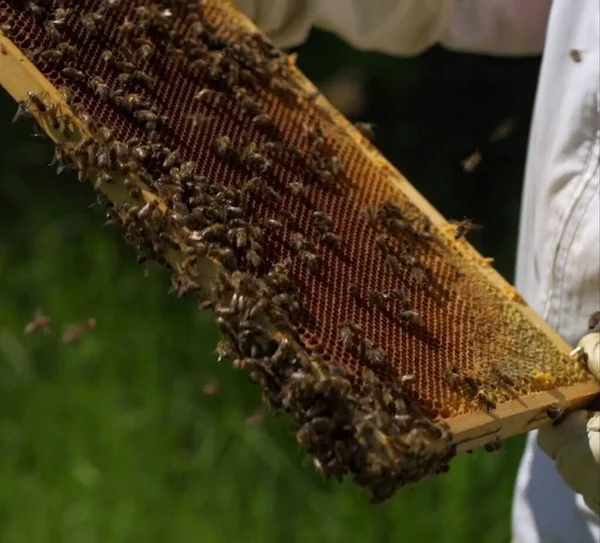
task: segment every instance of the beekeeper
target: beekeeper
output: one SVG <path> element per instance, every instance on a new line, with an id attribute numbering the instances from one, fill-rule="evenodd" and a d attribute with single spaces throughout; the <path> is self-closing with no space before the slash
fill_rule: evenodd
<path id="1" fill-rule="evenodd" d="M 454 51 L 506 56 L 543 55 L 529 145 L 520 224 L 516 285 L 526 299 L 570 344 L 578 343 L 589 315 L 600 308 L 600 189 L 599 185 L 600 123 L 600 0 L 389 0 L 234 0 L 235 4 L 281 47 L 297 46 L 306 39 L 312 27 L 330 31 L 357 48 L 402 56 L 415 56 L 437 43 Z M 600 543 L 600 413 L 579 412 L 570 416 L 562 425 L 530 434 L 516 481 L 513 509 L 513 536 L 515 543 Z M 585 347 L 590 357 L 590 369 L 598 379 L 599 334 L 588 336 Z"/>

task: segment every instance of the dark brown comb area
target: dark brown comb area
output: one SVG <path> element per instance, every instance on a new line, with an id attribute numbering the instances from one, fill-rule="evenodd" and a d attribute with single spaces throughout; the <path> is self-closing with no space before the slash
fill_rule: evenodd
<path id="1" fill-rule="evenodd" d="M 454 236 L 439 230 L 402 191 L 401 182 L 364 150 L 370 145 L 349 135 L 321 106 L 301 82 L 288 58 L 245 24 L 226 2 L 93 0 L 93 1 L 0 1 L 0 27 L 60 93 L 92 137 L 76 142 L 71 137 L 71 122 L 60 107 L 35 94 L 19 107 L 22 114 L 33 111 L 49 116 L 66 138 L 57 148 L 56 162 L 60 169 L 76 164 L 82 178 L 90 178 L 99 190 L 121 183 L 127 189 L 129 203 L 111 208 L 110 215 L 124 225 L 127 239 L 139 248 L 141 261 L 150 258 L 166 262 L 170 251 L 182 255 L 173 280 L 178 291 L 200 291 L 199 263 L 207 258 L 221 267 L 201 305 L 214 310 L 224 337 L 218 354 L 234 358 L 236 366 L 248 368 L 272 407 L 291 413 L 299 429 L 298 435 L 325 474 L 338 477 L 350 472 L 381 501 L 401 485 L 444 470 L 454 451 L 443 419 L 484 409 L 491 410 L 502 401 L 586 379 L 578 365 L 560 353 L 478 269 L 483 264 L 466 258 L 458 248 L 469 225 L 457 225 Z M 159 204 L 147 199 L 147 194 L 157 195 Z"/>

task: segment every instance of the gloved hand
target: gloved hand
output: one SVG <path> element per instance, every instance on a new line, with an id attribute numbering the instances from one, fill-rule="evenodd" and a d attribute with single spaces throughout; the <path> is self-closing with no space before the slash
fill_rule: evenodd
<path id="1" fill-rule="evenodd" d="M 600 412 L 578 411 L 568 416 L 561 424 L 541 429 L 538 433 L 538 443 L 541 449 L 555 461 L 557 470 L 561 475 L 566 484 L 574 491 L 582 495 L 588 507 L 600 516 Z M 587 355 L 587 368 L 594 377 L 600 381 L 600 331 L 595 330 L 583 337 L 579 344 Z"/>

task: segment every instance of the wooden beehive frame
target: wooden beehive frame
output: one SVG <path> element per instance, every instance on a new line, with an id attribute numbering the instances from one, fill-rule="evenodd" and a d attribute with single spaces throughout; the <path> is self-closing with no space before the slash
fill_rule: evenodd
<path id="1" fill-rule="evenodd" d="M 593 400 L 600 392 L 600 385 L 590 377 L 590 381 L 534 394 L 501 404 L 491 412 L 484 411 L 456 417 L 448 420 L 458 451 L 463 451 L 527 432 L 551 422 L 546 413 L 549 407 L 554 406 L 560 409 L 575 409 L 583 407 Z M 8 38 L 0 34 L 0 83 L 16 101 L 26 100 L 29 92 L 43 94 L 49 102 L 58 106 L 62 113 L 73 117 L 76 128 L 75 141 L 88 135 L 83 123 L 79 123 L 60 93 Z M 366 143 L 365 139 L 348 120 L 331 105 L 322 95 L 318 95 L 315 102 L 320 111 L 357 143 L 370 160 L 386 173 L 389 182 L 395 186 L 415 205 L 447 236 L 452 236 L 442 215 L 375 149 Z M 513 289 L 468 242 L 461 242 L 458 248 L 464 257 L 475 263 L 482 274 L 504 294 Z M 527 305 L 514 302 L 507 299 L 507 303 L 512 303 L 562 352 L 568 353 L 572 348 L 555 332 Z M 103 183 L 102 190 L 116 205 L 127 201 L 127 191 L 117 183 L 107 185 Z M 290 65 L 299 86 L 309 94 L 318 94 L 318 90 L 293 64 L 294 58 L 290 56 Z M 33 111 L 33 115 L 55 144 L 63 139 L 63 135 L 52 127 L 43 114 Z M 259 31 L 248 19 L 229 6 L 230 13 L 242 27 L 251 32 Z M 172 250 L 166 257 L 177 270 L 184 258 Z M 142 190 L 143 197 L 147 202 L 157 198 L 154 194 L 146 190 Z"/>

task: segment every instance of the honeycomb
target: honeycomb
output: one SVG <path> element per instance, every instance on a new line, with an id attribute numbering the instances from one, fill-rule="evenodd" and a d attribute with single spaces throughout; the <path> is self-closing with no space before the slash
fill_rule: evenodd
<path id="1" fill-rule="evenodd" d="M 482 270 L 487 265 L 464 241 L 470 224 L 433 221 L 368 142 L 336 117 L 294 67 L 293 59 L 280 52 L 226 1 L 0 0 L 0 30 L 36 67 L 61 101 L 54 102 L 49 93 L 32 93 L 20 103 L 17 117 L 45 118 L 60 137 L 56 143 L 55 165 L 91 181 L 107 208 L 107 218 L 123 225 L 126 240 L 138 249 L 138 262 L 154 259 L 173 269 L 173 290 L 199 295 L 201 308 L 213 310 L 223 336 L 216 353 L 248 371 L 272 409 L 288 413 L 296 424 L 298 441 L 306 446 L 323 475 L 337 479 L 350 475 L 382 502 L 403 485 L 446 470 L 456 450 L 449 422 L 462 415 L 491 412 L 505 402 L 589 380 L 579 363 L 560 350 L 519 308 L 518 293 L 502 291 Z M 123 198 L 114 198 L 116 187 L 122 188 Z"/>

